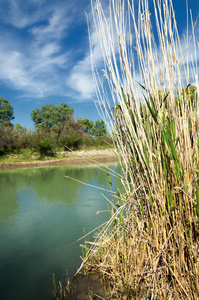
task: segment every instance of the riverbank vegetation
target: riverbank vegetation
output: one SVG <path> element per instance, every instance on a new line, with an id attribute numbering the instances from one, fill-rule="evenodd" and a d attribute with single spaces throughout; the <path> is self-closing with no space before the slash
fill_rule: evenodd
<path id="1" fill-rule="evenodd" d="M 125 194 L 119 192 L 109 199 L 112 204 L 112 212 L 110 219 L 96 235 L 96 241 L 88 248 L 89 243 L 86 243 L 86 252 L 82 266 L 89 271 L 98 271 L 112 286 L 108 299 L 198 299 L 199 295 L 199 150 L 199 117 L 198 55 L 198 46 L 195 41 L 194 32 L 196 24 L 191 18 L 191 29 L 187 28 L 187 38 L 180 40 L 172 1 L 164 0 L 155 0 L 152 5 L 147 0 L 136 3 L 128 1 L 110 1 L 109 10 L 104 9 L 98 0 L 92 3 L 94 21 L 102 49 L 105 66 L 103 71 L 108 83 L 102 87 L 94 62 L 93 67 L 98 96 L 104 111 L 107 124 L 112 130 L 113 139 L 123 171 L 122 181 L 125 189 Z"/>
<path id="2" fill-rule="evenodd" d="M 11 161 L 29 161 L 41 159 L 58 158 L 65 157 L 63 151 L 75 150 L 83 148 L 96 148 L 100 147 L 101 149 L 109 147 L 112 142 L 110 135 L 108 134 L 103 120 L 97 120 L 95 123 L 87 118 L 75 120 L 73 119 L 74 109 L 63 103 L 57 106 L 51 105 L 45 105 L 38 109 L 33 110 L 31 116 L 35 126 L 35 130 L 29 130 L 23 127 L 19 123 L 14 126 L 11 122 L 14 118 L 14 112 L 10 103 L 5 98 L 0 98 L 0 162 Z"/>

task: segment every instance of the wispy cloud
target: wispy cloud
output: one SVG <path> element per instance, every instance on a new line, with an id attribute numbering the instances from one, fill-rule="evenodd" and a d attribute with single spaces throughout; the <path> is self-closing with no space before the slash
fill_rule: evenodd
<path id="1" fill-rule="evenodd" d="M 55 69 L 60 67 L 59 65 L 63 66 L 67 60 L 67 56 L 59 55 L 55 57 L 51 57 L 51 55 L 46 55 L 43 60 L 42 57 L 32 56 L 30 61 L 29 56 L 16 51 L 10 50 L 10 51 L 3 49 L 5 48 L 0 47 L 0 61 L 1 71 L 0 78 L 6 85 L 11 85 L 13 89 L 21 90 L 23 95 L 25 94 L 34 97 L 42 97 L 48 95 L 57 91 L 62 88 L 58 84 L 58 82 L 63 85 L 59 77 L 59 73 L 55 73 Z"/>
<path id="2" fill-rule="evenodd" d="M 47 97 L 51 95 L 64 96 L 68 95 L 77 101 L 89 101 L 95 94 L 95 90 L 92 77 L 91 66 L 91 60 L 87 27 L 84 9 L 88 12 L 90 20 L 92 20 L 90 6 L 88 7 L 88 1 L 83 1 L 74 0 L 72 4 L 70 1 L 34 0 L 26 2 L 22 0 L 1 0 L 2 4 L 2 9 L 0 13 L 0 40 L 4 42 L 0 42 L 0 80 L 7 87 L 20 91 L 22 97 L 37 98 Z M 93 55 L 96 62 L 102 62 L 102 56 L 92 21 L 91 22 L 91 34 L 93 45 Z M 72 44 L 77 35 L 81 36 L 83 29 L 84 38 L 83 42 L 76 41 L 76 47 Z M 81 5 L 86 7 L 80 11 Z M 8 18 L 4 17 L 7 10 Z"/>
<path id="3" fill-rule="evenodd" d="M 21 90 L 21 96 L 36 97 L 45 97 L 51 95 L 61 95 L 66 94 L 66 86 L 64 78 L 66 77 L 65 71 L 70 68 L 72 57 L 69 60 L 70 52 L 65 48 L 64 39 L 69 33 L 69 27 L 73 19 L 73 12 L 68 5 L 64 5 L 57 2 L 53 5 L 49 5 L 48 1 L 43 1 L 44 7 L 43 6 L 44 14 L 41 13 L 42 1 L 32 1 L 32 6 L 34 3 L 34 11 L 30 12 L 31 7 L 21 6 L 25 2 L 8 0 L 9 10 L 10 19 L 7 22 L 1 15 L 1 21 L 0 26 L 5 29 L 1 31 L 0 36 L 0 66 L 1 70 L 0 75 L 0 80 L 6 85 L 13 89 Z M 5 24 L 8 23 L 13 26 L 11 31 Z"/>
<path id="4" fill-rule="evenodd" d="M 45 19 L 47 14 L 48 14 L 49 10 L 42 10 L 43 3 L 46 2 L 42 0 L 40 1 L 35 0 L 30 2 L 31 1 L 15 0 L 1 0 L 1 6 L 0 17 L 3 22 L 14 26 L 18 28 L 23 28 L 31 25 L 40 20 Z"/>
<path id="5" fill-rule="evenodd" d="M 92 55 L 99 71 L 104 68 L 102 54 L 97 35 L 92 18 L 90 7 L 87 6 L 89 1 L 83 0 L 74 0 L 73 2 L 60 0 L 33 0 L 29 1 L 19 0 L 0 0 L 1 5 L 0 16 L 0 82 L 9 88 L 20 91 L 22 97 L 39 98 L 55 95 L 60 97 L 69 95 L 71 99 L 82 102 L 89 101 L 95 97 L 95 89 L 92 77 L 91 64 L 91 58 L 86 20 L 83 9 L 87 9 L 90 26 L 91 39 L 92 43 Z M 81 36 L 83 31 L 84 40 L 78 41 L 76 35 Z M 197 45 L 199 34 L 197 28 L 196 33 L 196 45 Z M 74 47 L 73 42 L 75 38 L 77 39 Z M 193 48 L 193 40 L 189 46 Z M 188 61 L 191 62 L 190 56 Z"/>
<path id="6" fill-rule="evenodd" d="M 90 26 L 89 24 L 90 36 L 90 41 L 91 45 L 90 45 L 89 44 L 89 39 L 87 36 L 88 42 L 88 47 L 84 58 L 76 63 L 72 69 L 66 81 L 69 87 L 70 85 L 77 93 L 79 101 L 84 101 L 96 98 L 95 93 L 95 88 L 93 79 L 92 74 L 91 59 L 90 46 L 91 46 L 92 50 L 92 58 L 99 69 L 103 67 L 103 57 L 97 34 L 93 21 L 91 13 L 89 15 Z"/>
<path id="7" fill-rule="evenodd" d="M 30 29 L 31 34 L 32 34 L 36 41 L 41 42 L 42 42 L 47 39 L 53 40 L 52 39 L 58 40 L 64 36 L 62 35 L 66 35 L 66 30 L 68 26 L 71 22 L 72 20 L 67 7 L 62 8 L 58 7 L 56 7 L 47 20 L 47 24 L 45 25 L 41 25 L 37 26 L 37 25 Z"/>

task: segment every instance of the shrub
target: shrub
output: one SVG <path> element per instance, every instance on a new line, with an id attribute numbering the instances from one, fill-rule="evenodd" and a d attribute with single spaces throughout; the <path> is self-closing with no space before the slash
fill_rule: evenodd
<path id="1" fill-rule="evenodd" d="M 40 155 L 43 156 L 49 155 L 49 153 L 52 153 L 55 146 L 55 141 L 53 135 L 50 134 L 45 131 L 40 130 L 36 130 L 38 131 L 34 132 L 32 138 L 33 146 L 38 152 L 39 150 Z"/>

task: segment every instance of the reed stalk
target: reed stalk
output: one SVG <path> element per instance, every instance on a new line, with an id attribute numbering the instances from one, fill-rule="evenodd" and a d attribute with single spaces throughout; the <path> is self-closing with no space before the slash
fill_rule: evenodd
<path id="1" fill-rule="evenodd" d="M 86 268 L 94 268 L 110 280 L 112 287 L 110 298 L 123 299 L 198 299 L 199 295 L 199 161 L 198 157 L 199 147 L 199 88 L 197 80 L 198 70 L 197 65 L 198 57 L 194 35 L 195 25 L 192 21 L 190 39 L 187 35 L 185 48 L 181 43 L 172 0 L 153 0 L 153 6 L 149 6 L 149 0 L 129 1 L 111 0 L 108 10 L 104 9 L 99 1 L 92 1 L 93 18 L 101 47 L 104 61 L 104 80 L 93 62 L 93 75 L 99 102 L 105 121 L 112 131 L 113 140 L 123 171 L 122 181 L 126 192 L 118 195 L 118 203 L 113 205 L 111 218 L 96 237 L 96 243 L 92 244 L 85 258 Z"/>

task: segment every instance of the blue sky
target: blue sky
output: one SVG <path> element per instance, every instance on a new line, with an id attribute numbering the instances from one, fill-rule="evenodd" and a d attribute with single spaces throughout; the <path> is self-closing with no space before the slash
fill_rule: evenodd
<path id="1" fill-rule="evenodd" d="M 13 123 L 18 123 L 28 128 L 33 128 L 33 124 L 30 115 L 33 109 L 38 108 L 46 104 L 51 104 L 58 105 L 64 102 L 75 109 L 75 118 L 82 118 L 87 117 L 94 121 L 100 117 L 95 107 L 94 102 L 96 98 L 91 72 L 88 33 L 85 10 L 88 14 L 93 42 L 95 58 L 98 64 L 102 68 L 102 59 L 93 24 L 92 24 L 90 0 L 23 0 L 0 0 L 0 97 L 6 98 L 13 105 L 15 119 Z M 181 33 L 186 30 L 186 0 L 173 0 L 175 10 L 179 28 Z M 199 12 L 199 0 L 190 0 L 189 5 L 193 13 L 194 20 Z M 108 0 L 103 1 L 108 4 Z"/>

